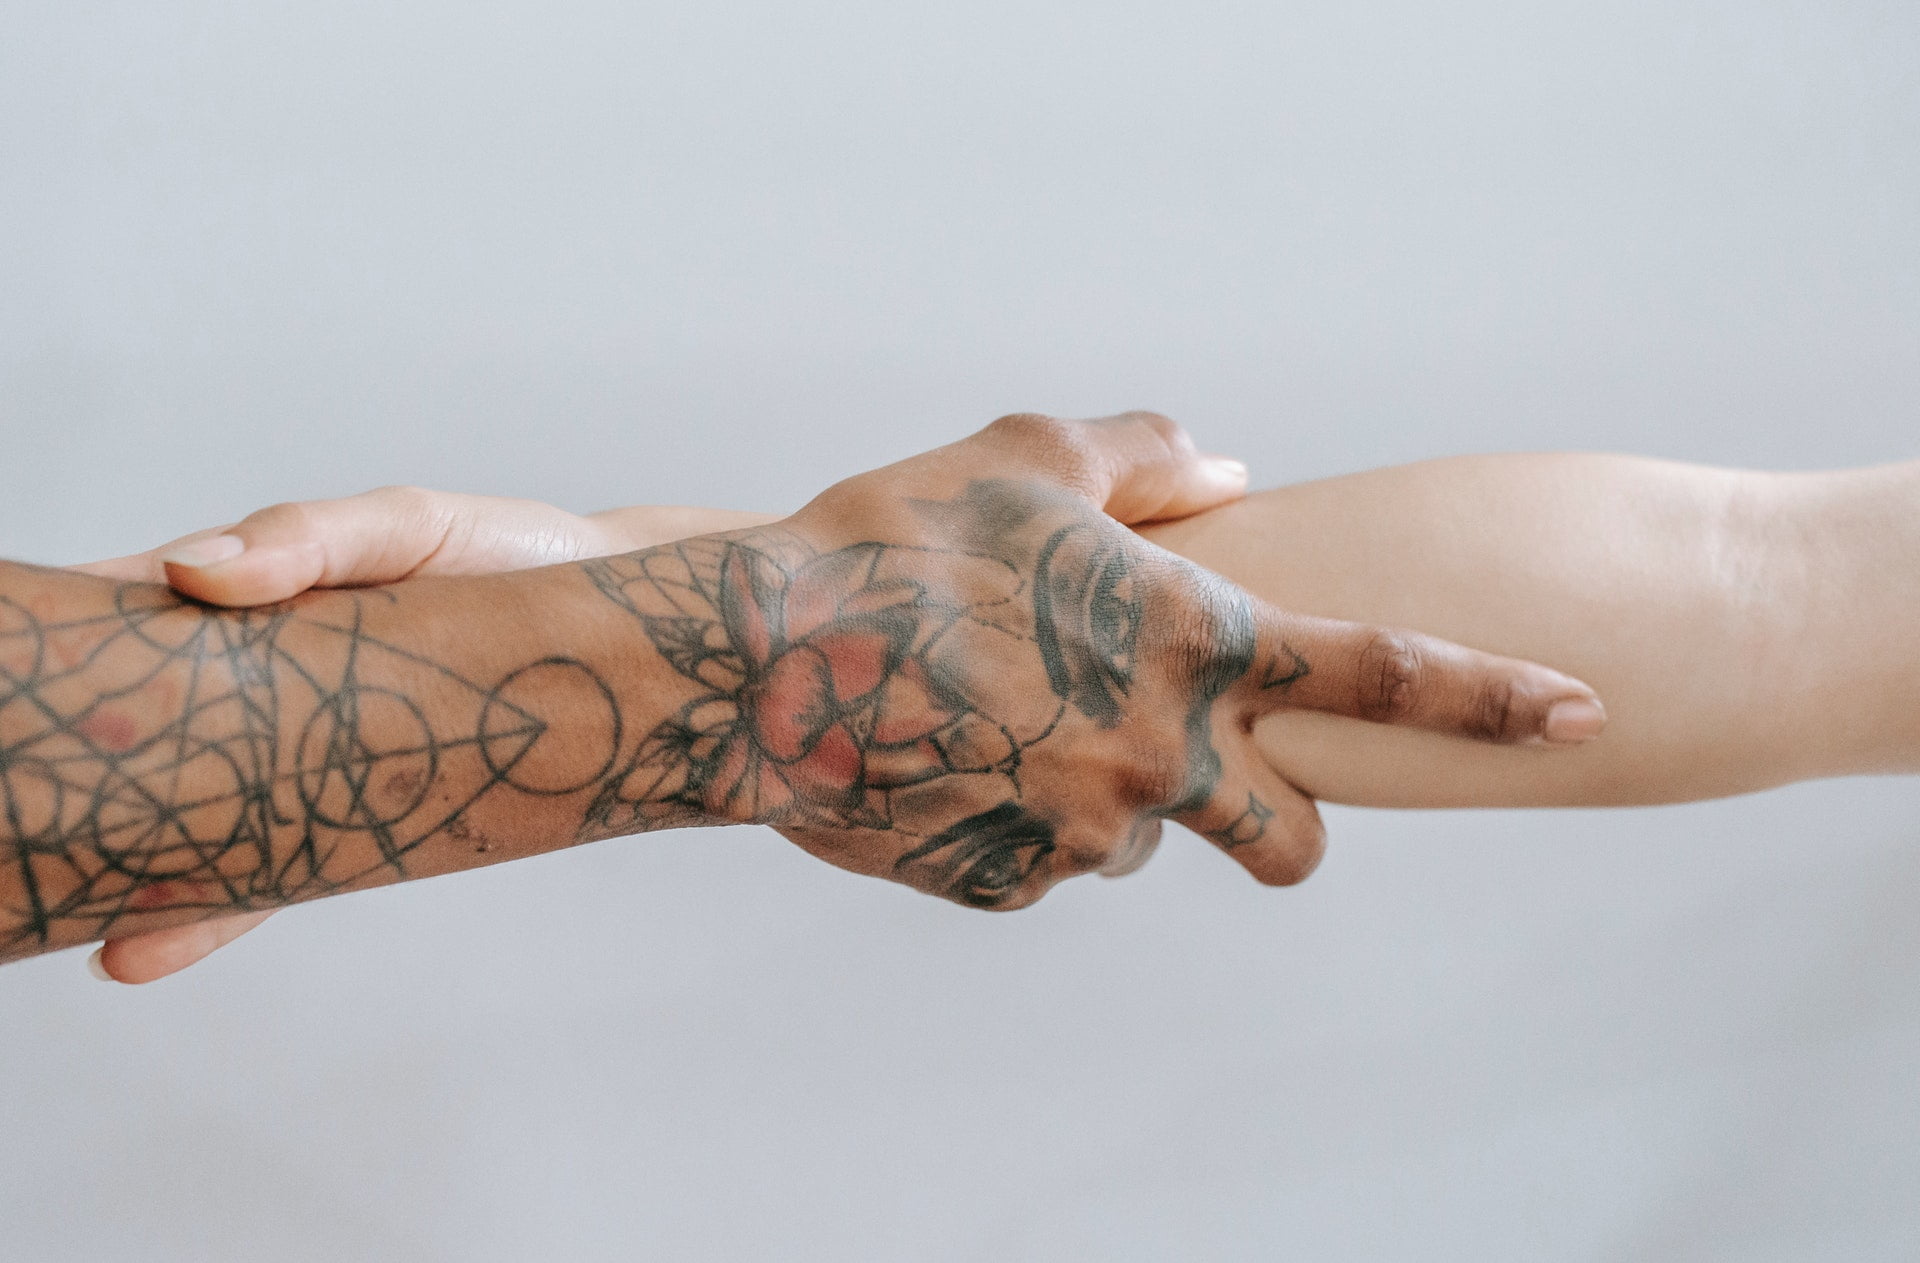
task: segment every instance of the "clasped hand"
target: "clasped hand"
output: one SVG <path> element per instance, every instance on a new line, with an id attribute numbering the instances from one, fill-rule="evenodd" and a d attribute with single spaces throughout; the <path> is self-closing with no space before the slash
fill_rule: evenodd
<path id="1" fill-rule="evenodd" d="M 585 559 L 596 587 L 631 616 L 692 694 L 671 719 L 630 736 L 588 814 L 595 837 L 688 823 L 764 822 L 825 860 L 982 908 L 1021 908 L 1068 875 L 1133 871 L 1149 857 L 1168 818 L 1207 837 L 1263 883 L 1296 883 L 1318 863 L 1325 837 L 1315 806 L 1262 759 L 1248 736 L 1260 715 L 1294 707 L 1499 741 L 1574 742 L 1593 736 L 1603 718 L 1589 688 L 1557 672 L 1409 632 L 1282 612 L 1133 534 L 1127 526 L 1200 512 L 1242 494 L 1245 476 L 1235 465 L 1199 455 L 1184 432 L 1163 417 L 1139 413 L 1087 423 L 1014 415 L 963 441 L 836 485 L 786 520 L 639 508 L 581 518 L 547 506 L 392 488 L 341 501 L 278 506 L 139 556 L 84 568 L 120 578 L 164 578 L 185 596 L 240 607 L 285 600 L 310 587 L 383 584 L 422 574 L 474 573 Z M 255 912 L 115 940 L 99 959 L 115 979 L 144 982 L 192 963 L 265 917 Z"/>

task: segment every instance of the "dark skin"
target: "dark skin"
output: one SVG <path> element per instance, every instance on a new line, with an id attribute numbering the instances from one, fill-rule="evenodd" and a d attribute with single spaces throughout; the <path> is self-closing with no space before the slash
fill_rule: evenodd
<path id="1" fill-rule="evenodd" d="M 0 567 L 0 959 L 453 870 L 627 832 L 716 823 L 766 823 L 828 861 L 980 908 L 1025 907 L 1064 876 L 1137 867 L 1171 818 L 1211 838 L 1263 882 L 1296 882 L 1314 867 L 1324 842 L 1312 804 L 1273 774 L 1249 741 L 1255 718 L 1298 707 L 1509 741 L 1541 740 L 1554 703 L 1591 699 L 1587 688 L 1553 671 L 1398 631 L 1284 614 L 1134 535 L 1117 522 L 1179 512 L 1195 477 L 1191 444 L 1164 418 L 1132 414 L 1096 423 L 1009 417 L 968 440 L 837 485 L 785 521 L 588 562 L 495 576 L 415 580 L 378 589 L 312 593 L 264 610 L 220 610 L 183 600 L 162 587 L 21 566 Z"/>

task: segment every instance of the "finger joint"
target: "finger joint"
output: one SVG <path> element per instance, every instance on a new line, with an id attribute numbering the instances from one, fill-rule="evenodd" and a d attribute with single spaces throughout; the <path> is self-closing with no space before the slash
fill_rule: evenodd
<path id="1" fill-rule="evenodd" d="M 1420 653 L 1410 640 L 1398 632 L 1382 629 L 1374 633 L 1362 651 L 1357 682 L 1357 709 L 1362 718 L 1378 722 L 1392 723 L 1402 721 L 1413 714 L 1422 700 L 1424 669 Z"/>

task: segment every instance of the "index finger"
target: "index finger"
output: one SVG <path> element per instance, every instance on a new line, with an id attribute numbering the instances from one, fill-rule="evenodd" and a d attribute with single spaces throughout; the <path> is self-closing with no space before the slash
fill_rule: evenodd
<path id="1" fill-rule="evenodd" d="M 1245 679 L 1256 714 L 1281 709 L 1308 709 L 1385 724 L 1422 728 L 1496 743 L 1581 744 L 1598 736 L 1607 719 L 1595 690 L 1578 679 L 1537 663 L 1486 653 L 1418 632 L 1384 626 L 1289 614 L 1261 605 L 1256 611 L 1258 634 L 1255 662 Z"/>

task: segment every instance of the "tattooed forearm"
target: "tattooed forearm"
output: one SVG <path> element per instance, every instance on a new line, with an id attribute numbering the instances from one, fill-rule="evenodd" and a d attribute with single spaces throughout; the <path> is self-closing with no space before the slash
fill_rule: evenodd
<path id="1" fill-rule="evenodd" d="M 549 572 L 311 596 L 264 611 L 218 611 L 178 600 L 163 589 L 16 566 L 0 577 L 0 953 L 9 956 L 203 915 L 272 906 L 611 834 L 724 821 L 771 823 L 828 857 L 982 907 L 1026 902 L 1055 877 L 1094 864 L 1095 830 L 1139 835 L 1141 820 L 1208 798 L 1220 772 L 1207 732 L 1212 702 L 1251 662 L 1251 629 L 1230 601 L 1219 631 L 1228 652 L 1180 653 L 1181 670 L 1141 675 L 1153 600 L 1124 534 L 1104 518 L 1043 488 L 988 480 L 945 500 L 914 500 L 891 538 L 835 542 L 829 529 L 783 526 L 699 539 Z M 1146 733 L 1168 709 L 1186 718 L 1173 777 L 1137 775 Z M 1074 795 L 1056 783 L 1078 770 Z"/>
<path id="2" fill-rule="evenodd" d="M 769 824 L 828 860 L 980 907 L 1024 907 L 1063 876 L 1141 863 L 1170 817 L 1215 840 L 1262 881 L 1297 881 L 1319 851 L 1311 804 L 1249 757 L 1252 720 L 1285 704 L 1476 732 L 1496 700 L 1504 739 L 1538 736 L 1553 698 L 1581 687 L 1554 673 L 1379 629 L 1288 617 L 1135 536 L 1098 510 L 1116 469 L 1149 469 L 1163 488 L 1187 456 L 1165 419 L 1135 415 L 1095 424 L 1010 417 L 970 440 L 837 486 L 785 522 L 567 566 L 481 578 L 419 580 L 357 593 L 315 593 L 263 611 L 221 611 L 178 600 L 161 588 L 0 564 L 0 959 L 233 910 L 261 908 L 640 830 L 724 822 Z"/>
<path id="3" fill-rule="evenodd" d="M 0 566 L 0 894 L 0 959 L 146 925 L 291 902 L 458 866 L 456 851 L 493 849 L 475 807 L 501 790 L 519 800 L 572 793 L 601 778 L 621 742 L 621 707 L 594 668 L 575 658 L 550 655 L 498 670 L 503 654 L 461 649 L 458 624 L 471 603 L 395 591 L 331 594 L 264 611 L 215 611 L 180 601 L 163 589 L 18 566 Z"/>
<path id="4" fill-rule="evenodd" d="M 866 539 L 825 547 L 791 527 L 700 539 L 474 588 L 458 581 L 312 596 L 264 611 L 214 611 L 156 588 L 13 566 L 0 575 L 0 953 L 9 956 L 203 915 L 273 906 L 589 838 L 670 826 L 731 821 L 772 823 L 826 854 L 860 840 L 871 852 L 858 863 L 979 907 L 1018 901 L 1085 858 L 1056 855 L 1059 829 L 1085 828 L 1140 744 L 1127 728 L 1149 600 L 1130 554 L 1097 530 L 1102 519 L 1010 483 L 977 483 L 949 501 L 920 501 L 900 543 Z M 1207 795 L 1219 769 L 1206 740 L 1206 710 L 1251 652 L 1241 647 L 1177 694 L 1157 687 L 1143 703 L 1187 713 L 1189 774 L 1125 798 L 1134 819 Z M 1032 790 L 1030 768 L 1042 748 L 1050 774 L 1075 761 L 1090 773 L 1086 805 Z M 536 620 L 504 616 L 531 591 L 547 601 Z"/>

